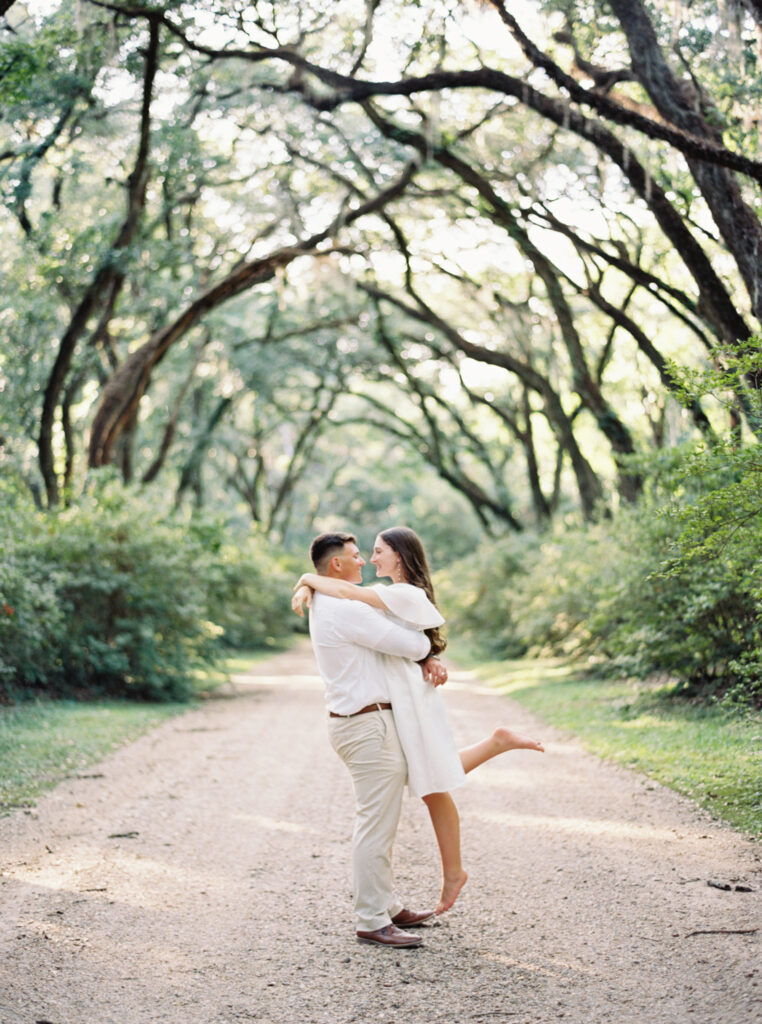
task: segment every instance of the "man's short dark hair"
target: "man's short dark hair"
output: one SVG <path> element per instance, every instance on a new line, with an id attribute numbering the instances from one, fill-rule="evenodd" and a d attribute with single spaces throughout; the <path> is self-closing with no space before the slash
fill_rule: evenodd
<path id="1" fill-rule="evenodd" d="M 324 571 L 330 559 L 341 552 L 347 543 L 357 543 L 355 536 L 342 532 L 331 532 L 319 535 L 312 542 L 310 548 L 310 556 L 316 570 L 320 573 Z"/>

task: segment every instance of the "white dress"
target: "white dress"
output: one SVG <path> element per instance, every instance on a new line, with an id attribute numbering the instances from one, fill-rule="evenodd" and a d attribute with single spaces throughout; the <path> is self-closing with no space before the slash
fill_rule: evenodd
<path id="1" fill-rule="evenodd" d="M 465 776 L 439 688 L 424 680 L 420 666 L 402 659 L 385 656 L 387 664 L 387 677 L 396 727 L 408 765 L 408 787 L 411 794 L 420 797 L 432 792 L 446 792 L 462 784 Z M 405 583 L 388 585 L 378 584 L 373 586 L 387 609 L 384 613 L 402 625 L 421 630 L 441 625 L 445 620 L 420 587 Z"/>

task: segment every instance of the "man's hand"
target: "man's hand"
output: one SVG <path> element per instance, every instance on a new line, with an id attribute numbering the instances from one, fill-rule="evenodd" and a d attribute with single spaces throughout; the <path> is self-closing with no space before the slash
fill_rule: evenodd
<path id="1" fill-rule="evenodd" d="M 303 607 L 311 608 L 313 595 L 312 589 L 305 585 L 298 585 L 298 589 L 296 589 L 291 601 L 292 610 L 301 617 L 304 617 Z"/>
<path id="2" fill-rule="evenodd" d="M 428 682 L 435 686 L 443 685 L 448 680 L 448 670 L 435 656 L 431 656 L 421 663 L 424 679 Z"/>

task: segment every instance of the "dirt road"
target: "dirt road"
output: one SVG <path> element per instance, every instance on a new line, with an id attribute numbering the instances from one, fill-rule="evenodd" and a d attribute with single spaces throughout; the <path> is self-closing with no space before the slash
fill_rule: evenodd
<path id="1" fill-rule="evenodd" d="M 321 685 L 308 647 L 261 664 L 249 677 L 236 677 L 236 692 L 173 720 L 42 798 L 37 808 L 0 820 L 0 1023 L 5 1024 L 234 1024 L 351 1024 L 508 1022 L 518 1024 L 751 1024 L 762 1020 L 760 955 L 762 880 L 761 847 L 714 823 L 692 804 L 636 775 L 601 762 L 461 673 L 447 685 L 446 697 L 456 735 L 465 745 L 503 721 L 542 737 L 548 753 L 513 752 L 480 768 L 456 794 L 462 816 L 464 861 L 471 877 L 454 909 L 424 930 L 424 948 L 396 951 L 356 944 L 353 933 L 349 873 L 352 802 L 348 775 L 326 741 Z M 407 798 L 395 853 L 397 886 L 411 908 L 435 904 L 439 872 L 433 838 L 423 804 Z"/>

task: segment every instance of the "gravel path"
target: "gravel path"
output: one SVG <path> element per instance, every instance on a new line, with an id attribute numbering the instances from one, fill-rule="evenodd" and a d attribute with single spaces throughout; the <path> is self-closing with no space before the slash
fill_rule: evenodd
<path id="1" fill-rule="evenodd" d="M 457 793 L 469 881 L 454 909 L 424 931 L 424 948 L 398 951 L 358 945 L 353 936 L 349 872 L 352 801 L 348 775 L 326 741 L 320 685 L 309 648 L 299 648 L 236 678 L 235 691 L 171 721 L 40 799 L 37 808 L 0 820 L 0 1024 L 232 1024 L 243 1020 L 270 1024 L 434 1024 L 547 1024 L 751 1024 L 762 1021 L 762 975 L 759 952 L 762 875 L 759 846 L 712 821 L 689 802 L 628 771 L 601 762 L 461 672 L 445 688 L 456 737 L 465 745 L 503 721 L 541 737 L 548 753 L 513 752 L 479 769 Z M 398 888 L 412 908 L 433 905 L 439 890 L 435 845 L 423 804 L 407 798 L 395 853 Z"/>

